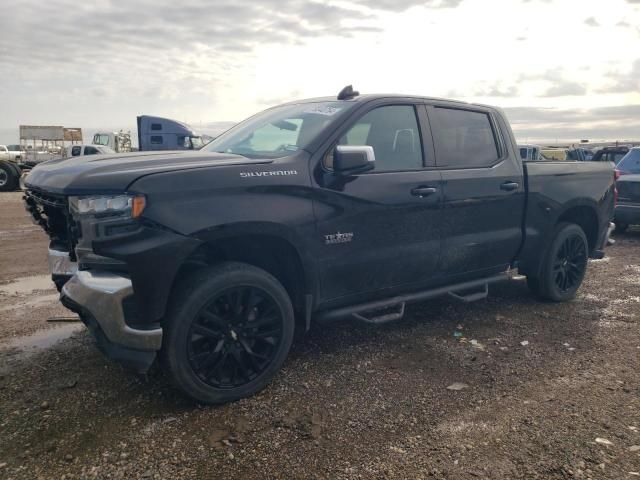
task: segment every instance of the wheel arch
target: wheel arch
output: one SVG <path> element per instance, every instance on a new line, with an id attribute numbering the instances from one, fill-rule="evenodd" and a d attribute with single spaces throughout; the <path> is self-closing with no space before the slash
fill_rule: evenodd
<path id="1" fill-rule="evenodd" d="M 536 214 L 532 215 L 531 210 L 527 210 L 527 218 L 540 228 L 531 230 L 527 229 L 527 236 L 522 250 L 519 256 L 518 265 L 519 271 L 524 275 L 535 277 L 540 275 L 540 261 L 545 255 L 553 240 L 553 233 L 559 223 L 570 223 L 578 225 L 584 231 L 587 238 L 589 254 L 590 256 L 597 248 L 601 226 L 599 222 L 598 211 L 598 204 L 593 200 L 586 198 L 580 198 L 567 203 L 553 215 L 544 216 Z"/>
<path id="2" fill-rule="evenodd" d="M 309 298 L 316 298 L 317 284 L 314 264 L 295 231 L 285 226 L 266 222 L 246 222 L 237 224 L 222 226 L 202 231 L 193 236 L 203 243 L 186 258 L 175 277 L 174 284 L 183 276 L 196 269 L 226 261 L 237 261 L 258 267 L 273 275 L 284 287 L 290 296 L 298 318 L 304 318 L 307 323 L 311 312 Z"/>
<path id="3" fill-rule="evenodd" d="M 599 232 L 599 224 L 598 220 L 597 209 L 594 205 L 586 204 L 578 204 L 570 207 L 563 212 L 558 218 L 555 224 L 556 225 L 563 222 L 576 224 L 583 230 L 587 238 L 589 253 L 593 252 L 596 248 Z"/>

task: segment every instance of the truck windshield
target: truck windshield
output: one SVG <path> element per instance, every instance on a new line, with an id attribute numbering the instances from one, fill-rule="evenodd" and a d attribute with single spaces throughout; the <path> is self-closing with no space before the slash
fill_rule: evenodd
<path id="1" fill-rule="evenodd" d="M 204 145 L 204 143 L 201 137 L 190 137 L 191 141 L 192 149 L 197 150 L 203 147 Z"/>
<path id="2" fill-rule="evenodd" d="M 307 147 L 314 138 L 333 120 L 335 115 L 347 107 L 346 102 L 319 102 L 288 105 L 273 108 L 260 113 L 240 123 L 214 140 L 205 147 L 207 151 L 236 154 L 251 157 L 258 157 L 277 158 L 287 156 Z"/>
<path id="3" fill-rule="evenodd" d="M 101 145 L 108 146 L 109 142 L 109 136 L 104 134 L 95 134 L 92 143 L 96 145 Z"/>
<path id="4" fill-rule="evenodd" d="M 618 170 L 625 173 L 640 174 L 640 149 L 636 149 L 632 149 L 625 155 L 617 166 Z"/>

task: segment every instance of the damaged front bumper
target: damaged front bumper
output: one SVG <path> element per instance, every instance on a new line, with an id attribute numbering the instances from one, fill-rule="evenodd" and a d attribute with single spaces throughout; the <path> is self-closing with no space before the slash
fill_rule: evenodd
<path id="1" fill-rule="evenodd" d="M 126 305 L 133 295 L 132 281 L 127 277 L 116 273 L 86 270 L 75 272 L 62 288 L 61 301 L 67 308 L 79 314 L 82 320 L 96 338 L 98 346 L 107 356 L 140 373 L 146 373 L 151 366 L 162 343 L 162 329 L 157 325 L 150 325 L 144 328 L 135 328 L 127 323 Z"/>

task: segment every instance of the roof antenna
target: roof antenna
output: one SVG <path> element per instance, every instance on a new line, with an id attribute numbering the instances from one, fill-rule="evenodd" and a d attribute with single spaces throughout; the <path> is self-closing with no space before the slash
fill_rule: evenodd
<path id="1" fill-rule="evenodd" d="M 337 99 L 340 100 L 348 100 L 353 98 L 359 95 L 359 91 L 354 91 L 352 85 L 348 85 L 342 89 L 338 95 Z"/>

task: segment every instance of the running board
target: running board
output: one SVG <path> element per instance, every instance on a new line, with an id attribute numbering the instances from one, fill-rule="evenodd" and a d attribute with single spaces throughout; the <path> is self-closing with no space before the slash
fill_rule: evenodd
<path id="1" fill-rule="evenodd" d="M 405 304 L 434 298 L 446 295 L 450 295 L 462 301 L 468 302 L 485 298 L 488 294 L 488 284 L 510 279 L 509 273 L 505 272 L 494 276 L 424 291 L 416 292 L 380 300 L 329 310 L 322 311 L 317 313 L 314 320 L 319 323 L 328 323 L 353 316 L 358 319 L 372 323 L 384 323 L 402 318 Z M 401 305 L 400 311 L 372 317 L 364 315 L 364 313 L 393 307 Z M 455 292 L 462 292 L 476 289 L 483 287 L 482 291 L 466 295 L 461 295 Z"/>
<path id="2" fill-rule="evenodd" d="M 483 290 L 479 292 L 472 293 L 465 295 L 461 295 L 457 294 L 453 291 L 449 291 L 447 294 L 454 298 L 465 303 L 468 303 L 484 299 L 488 296 L 488 283 L 483 284 Z"/>
<path id="3" fill-rule="evenodd" d="M 395 321 L 401 319 L 404 315 L 406 302 L 399 303 L 399 310 L 396 312 L 392 312 L 372 317 L 365 316 L 364 312 L 360 313 L 352 313 L 352 316 L 356 319 L 363 322 L 373 324 L 381 324 L 390 322 Z"/>

